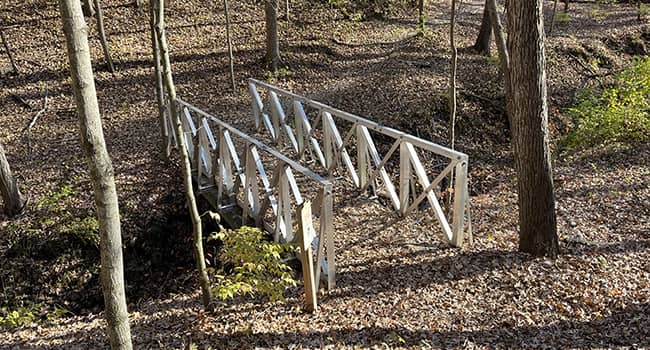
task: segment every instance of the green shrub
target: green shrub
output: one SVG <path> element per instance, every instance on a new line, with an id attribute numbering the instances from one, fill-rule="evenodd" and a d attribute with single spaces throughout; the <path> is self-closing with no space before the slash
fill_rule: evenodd
<path id="1" fill-rule="evenodd" d="M 259 229 L 247 227 L 243 227 L 237 230 L 225 230 L 215 234 L 213 238 L 221 240 L 223 244 L 220 249 L 219 256 L 223 267 L 216 271 L 212 270 L 215 278 L 213 291 L 216 296 L 224 300 L 240 294 L 254 295 L 259 294 L 269 297 L 270 301 L 284 300 L 283 292 L 285 288 L 296 285 L 290 266 L 284 262 L 283 255 L 293 251 L 295 247 L 268 241 Z"/>
<path id="2" fill-rule="evenodd" d="M 3 328 L 7 328 L 9 329 L 19 327 L 26 324 L 32 323 L 36 318 L 36 306 L 32 306 L 30 307 L 21 307 L 11 311 L 3 310 L 4 316 L 0 316 L 0 324 Z"/>
<path id="3" fill-rule="evenodd" d="M 50 309 L 38 303 L 28 303 L 30 304 L 20 306 L 10 311 L 5 307 L 0 308 L 0 328 L 10 329 L 45 320 L 53 321 L 67 314 L 71 314 L 68 310 L 61 308 Z"/>
<path id="4" fill-rule="evenodd" d="M 650 57 L 640 57 L 634 60 L 633 65 L 620 74 L 615 85 L 605 89 L 600 94 L 591 90 L 585 90 L 579 94 L 578 102 L 576 106 L 567 110 L 575 122 L 575 127 L 572 133 L 566 138 L 568 148 L 577 148 L 602 144 L 608 142 L 621 142 L 646 141 L 650 139 Z"/>
<path id="5" fill-rule="evenodd" d="M 81 249 L 98 250 L 100 245 L 99 224 L 97 220 L 94 216 L 87 216 L 82 218 L 75 218 L 60 225 L 57 229 L 57 233 L 63 235 L 67 235 L 74 243 L 78 244 Z"/>

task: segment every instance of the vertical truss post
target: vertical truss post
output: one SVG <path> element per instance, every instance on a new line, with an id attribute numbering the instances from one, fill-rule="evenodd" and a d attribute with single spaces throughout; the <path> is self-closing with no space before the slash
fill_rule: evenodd
<path id="1" fill-rule="evenodd" d="M 365 127 L 361 125 L 356 125 L 357 151 L 357 160 L 359 183 L 359 188 L 366 188 L 368 181 L 369 170 L 368 149 L 368 143 L 366 138 L 364 134 L 364 129 Z"/>
<path id="2" fill-rule="evenodd" d="M 454 194 L 453 217 L 453 233 L 451 242 L 454 246 L 461 247 L 463 244 L 464 224 L 467 196 L 468 196 L 467 189 L 467 159 L 464 159 L 457 164 L 455 168 Z"/>
<path id="3" fill-rule="evenodd" d="M 400 143 L 400 187 L 399 192 L 400 202 L 399 209 L 401 215 L 405 215 L 407 211 L 409 199 L 410 184 L 411 180 L 411 163 L 410 156 L 408 151 L 407 142 L 404 141 Z"/>

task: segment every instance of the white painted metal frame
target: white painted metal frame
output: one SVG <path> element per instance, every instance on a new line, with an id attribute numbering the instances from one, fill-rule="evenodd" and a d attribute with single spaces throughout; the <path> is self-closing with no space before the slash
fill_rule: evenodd
<path id="1" fill-rule="evenodd" d="M 267 133 L 281 150 L 286 146 L 294 150 L 300 160 L 304 160 L 306 154 L 310 154 L 315 164 L 319 164 L 330 178 L 339 167 L 355 186 L 364 192 L 371 186 L 375 192 L 379 185 L 384 189 L 395 211 L 404 216 L 416 211 L 422 201 L 427 200 L 448 241 L 456 246 L 463 246 L 466 231 L 470 242 L 472 238 L 467 178 L 468 155 L 346 112 L 254 79 L 249 79 L 253 114 L 257 131 Z M 450 175 L 453 179 L 453 206 L 450 224 L 443 210 L 436 192 L 442 180 Z M 428 152 L 447 159 L 447 166 L 439 174 L 428 174 L 417 152 Z M 395 140 L 384 157 L 380 155 L 370 132 L 387 136 Z M 399 179 L 397 189 L 390 175 L 390 158 L 399 153 Z M 290 123 L 282 106 L 281 99 L 292 106 L 294 122 Z M 318 111 L 318 117 L 311 123 L 305 111 L 305 105 Z M 337 122 L 352 124 L 343 138 Z M 356 165 L 349 152 L 347 148 L 356 149 Z M 416 183 L 422 191 L 416 194 Z M 265 92 L 265 101 L 260 92 Z"/>
<path id="2" fill-rule="evenodd" d="M 335 287 L 335 258 L 333 228 L 333 202 L 332 183 L 293 160 L 217 118 L 179 99 L 175 99 L 173 108 L 177 108 L 181 112 L 183 131 L 186 138 L 192 166 L 197 175 L 197 182 L 201 191 L 216 190 L 217 204 L 220 210 L 234 204 L 242 208 L 242 224 L 247 224 L 250 218 L 259 226 L 272 233 L 275 240 L 291 243 L 297 242 L 300 238 L 295 232 L 293 222 L 298 222 L 299 209 L 306 201 L 293 172 L 301 173 L 307 180 L 303 185 L 315 190 L 316 195 L 311 200 L 314 205 L 312 224 L 317 220 L 319 232 L 312 242 L 320 268 L 315 268 L 315 281 L 320 281 L 321 269 L 327 280 L 328 290 Z M 273 166 L 272 178 L 269 179 L 263 159 L 260 155 L 260 150 L 268 155 L 266 166 Z M 277 121 L 276 126 L 283 125 L 284 115 L 277 113 Z M 292 131 L 288 127 L 282 131 L 278 129 L 278 136 L 283 131 L 287 134 Z M 239 158 L 243 154 L 243 162 Z M 214 133 L 213 128 L 219 132 Z"/>

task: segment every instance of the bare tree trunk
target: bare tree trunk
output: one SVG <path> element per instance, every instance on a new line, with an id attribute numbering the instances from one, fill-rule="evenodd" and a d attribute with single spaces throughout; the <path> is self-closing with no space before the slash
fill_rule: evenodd
<path id="1" fill-rule="evenodd" d="M 449 147 L 454 150 L 455 147 L 455 128 L 457 108 L 456 80 L 457 68 L 457 49 L 455 39 L 456 11 L 456 0 L 451 0 L 451 9 L 449 35 L 451 54 L 450 70 L 449 97 L 450 120 L 449 131 Z M 453 171 L 449 174 L 447 183 L 448 185 L 446 191 L 448 195 L 445 205 L 447 212 L 451 211 L 452 198 L 451 193 L 452 187 Z"/>
<path id="2" fill-rule="evenodd" d="M 565 4 L 564 8 L 564 12 L 567 13 L 569 9 L 569 0 L 564 0 L 564 4 Z"/>
<path id="3" fill-rule="evenodd" d="M 102 46 L 106 62 L 109 72 L 114 73 L 114 68 L 112 60 L 110 54 L 109 47 L 107 41 L 104 27 L 103 16 L 101 7 L 100 0 L 93 0 L 94 2 L 96 13 L 97 24 L 100 37 L 100 41 Z"/>
<path id="4" fill-rule="evenodd" d="M 265 10 L 266 32 L 266 60 L 267 68 L 271 71 L 276 72 L 281 61 L 279 49 L 278 28 L 277 16 L 278 0 L 265 0 Z"/>
<path id="5" fill-rule="evenodd" d="M 82 4 L 82 8 L 84 16 L 89 17 L 94 17 L 95 15 L 95 9 L 93 4 L 93 0 L 81 0 Z"/>
<path id="6" fill-rule="evenodd" d="M 87 30 L 79 0 L 59 0 L 60 10 L 66 39 L 73 90 L 79 119 L 82 147 L 87 159 L 94 191 L 100 234 L 101 268 L 101 281 L 104 298 L 106 319 L 108 324 L 108 334 L 112 349 L 128 350 L 132 349 L 131 337 L 124 286 L 122 254 L 122 244 L 118 202 L 111 161 L 105 144 L 94 81 L 87 35 Z"/>
<path id="7" fill-rule="evenodd" d="M 169 153 L 168 141 L 169 134 L 168 125 L 166 121 L 165 114 L 164 94 L 160 52 L 158 40 L 156 38 L 157 7 L 155 0 L 150 0 L 149 8 L 151 37 L 154 66 L 154 72 L 156 83 L 156 93 L 158 108 L 159 120 L 159 124 L 161 132 L 161 154 L 164 159 L 169 159 L 170 154 Z"/>
<path id="8" fill-rule="evenodd" d="M 287 0 L 285 2 L 285 12 L 287 29 L 287 33 L 290 27 L 290 2 L 291 1 Z M 288 36 L 287 34 L 287 38 L 288 40 Z"/>
<path id="9" fill-rule="evenodd" d="M 512 102 L 509 106 L 511 119 L 512 139 L 518 183 L 519 223 L 520 228 L 519 250 L 538 256 L 556 257 L 559 252 L 558 243 L 552 173 L 548 136 L 547 90 L 545 68 L 544 35 L 542 0 L 529 0 L 527 1 L 513 1 L 509 4 L 508 13 L 509 34 L 507 43 L 510 56 L 510 74 L 511 86 L 518 87 L 511 90 Z"/>
<path id="10" fill-rule="evenodd" d="M 144 0 L 135 0 L 135 6 L 138 8 L 142 8 L 143 4 L 144 4 Z"/>
<path id="11" fill-rule="evenodd" d="M 17 66 L 15 62 L 7 41 L 3 30 L 0 29 L 0 36 L 3 42 L 3 45 L 6 52 L 8 56 L 13 70 L 17 75 L 20 74 Z"/>
<path id="12" fill-rule="evenodd" d="M 485 3 L 480 29 L 475 43 L 472 48 L 479 54 L 486 56 L 490 56 L 490 49 L 492 38 L 492 25 L 490 20 L 488 0 L 486 0 Z"/>
<path id="13" fill-rule="evenodd" d="M 201 219 L 199 214 L 193 189 L 191 165 L 184 136 L 182 138 L 183 132 L 180 117 L 176 108 L 172 106 L 171 111 L 176 135 L 180 135 L 177 139 L 181 159 L 186 199 L 193 226 L 194 244 L 194 252 L 202 294 L 202 300 L 205 308 L 209 308 L 212 298 L 209 279 L 207 274 L 203 249 L 202 226 Z M 168 48 L 164 28 L 164 0 L 155 0 L 158 6 L 159 13 L 157 17 L 156 29 L 156 33 L 163 60 L 163 73 L 169 101 L 172 103 L 176 98 L 176 93 L 172 75 Z"/>
<path id="14" fill-rule="evenodd" d="M 549 35 L 552 35 L 553 29 L 554 31 L 555 20 L 558 2 L 558 0 L 554 0 L 552 14 L 551 18 L 551 22 L 549 30 Z"/>
<path id="15" fill-rule="evenodd" d="M 25 200 L 20 191 L 13 176 L 2 144 L 0 142 L 0 192 L 4 206 L 4 210 L 6 215 L 11 217 L 19 214 L 23 211 L 25 204 Z"/>
<path id="16" fill-rule="evenodd" d="M 457 49 L 455 39 L 456 11 L 456 0 L 451 0 L 451 12 L 449 34 L 451 53 L 451 61 L 449 95 L 450 120 L 449 137 L 449 142 L 451 150 L 455 148 L 455 128 L 457 104 L 456 97 L 456 85 L 457 63 Z"/>
<path id="17" fill-rule="evenodd" d="M 510 70 L 510 60 L 503 29 L 497 7 L 497 0 L 487 0 L 488 9 L 495 37 L 495 42 L 498 50 L 501 72 L 504 78 L 504 88 L 508 118 L 510 124 L 510 108 L 507 106 L 511 103 L 510 94 L 511 89 Z"/>
<path id="18" fill-rule="evenodd" d="M 237 91 L 236 90 L 236 85 L 234 71 L 234 63 L 231 36 L 230 11 L 229 11 L 228 0 L 223 0 L 224 4 L 224 8 L 226 20 L 226 35 L 228 51 L 230 74 L 232 85 L 233 92 Z M 288 17 L 288 9 L 287 11 L 287 19 Z M 288 7 L 288 0 L 287 5 Z"/>
<path id="19" fill-rule="evenodd" d="M 426 28 L 426 18 L 424 9 L 425 5 L 425 0 L 418 0 L 418 31 L 423 34 Z"/>

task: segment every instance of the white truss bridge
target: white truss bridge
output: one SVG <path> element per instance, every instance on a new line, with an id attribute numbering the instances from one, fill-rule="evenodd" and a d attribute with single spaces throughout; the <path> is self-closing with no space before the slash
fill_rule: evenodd
<path id="1" fill-rule="evenodd" d="M 239 224 L 260 227 L 271 233 L 276 241 L 300 244 L 307 299 L 316 308 L 316 289 L 322 276 L 329 290 L 335 287 L 336 234 L 333 229 L 334 183 L 340 184 L 358 191 L 359 195 L 386 196 L 397 215 L 404 216 L 417 212 L 421 215 L 430 215 L 439 222 L 445 240 L 458 247 L 472 237 L 467 178 L 468 156 L 462 153 L 338 109 L 257 80 L 249 79 L 255 136 L 244 132 L 180 99 L 176 99 L 168 107 L 177 109 L 180 113 L 184 135 L 198 190 L 220 213 L 236 210 Z M 170 132 L 169 147 L 176 146 L 176 135 Z M 445 197 L 451 204 L 448 213 L 441 202 Z M 451 178 L 451 191 L 440 184 Z M 378 145 L 391 144 L 383 153 Z M 313 257 L 317 263 L 314 268 Z"/>

